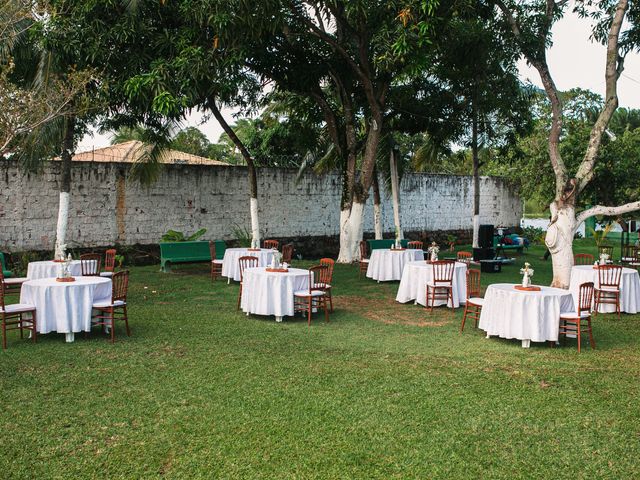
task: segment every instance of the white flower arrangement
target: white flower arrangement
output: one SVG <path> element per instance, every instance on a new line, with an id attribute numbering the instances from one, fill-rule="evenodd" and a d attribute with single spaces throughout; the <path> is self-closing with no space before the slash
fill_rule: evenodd
<path id="1" fill-rule="evenodd" d="M 601 253 L 599 259 L 600 257 L 600 263 L 601 265 L 605 265 L 609 262 L 610 258 L 610 256 L 606 253 Z"/>
<path id="2" fill-rule="evenodd" d="M 431 261 L 437 261 L 438 257 L 438 254 L 440 250 L 438 244 L 434 241 L 433 241 L 430 246 L 427 250 L 430 256 Z"/>

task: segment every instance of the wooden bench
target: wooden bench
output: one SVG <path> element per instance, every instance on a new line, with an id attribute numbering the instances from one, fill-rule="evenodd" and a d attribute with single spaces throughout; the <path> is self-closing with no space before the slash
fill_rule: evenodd
<path id="1" fill-rule="evenodd" d="M 211 257 L 208 241 L 187 241 L 183 242 L 160 242 L 161 260 L 161 270 L 164 272 L 170 272 L 170 263 L 180 263 L 211 262 Z M 217 259 L 223 259 L 226 248 L 224 241 L 216 240 L 215 242 L 216 248 L 216 255 Z"/>
<path id="2" fill-rule="evenodd" d="M 379 240 L 367 240 L 369 247 L 370 251 L 376 249 L 390 249 L 395 243 L 395 239 L 383 239 Z M 408 240 L 404 239 L 400 241 L 403 248 L 407 248 Z"/>

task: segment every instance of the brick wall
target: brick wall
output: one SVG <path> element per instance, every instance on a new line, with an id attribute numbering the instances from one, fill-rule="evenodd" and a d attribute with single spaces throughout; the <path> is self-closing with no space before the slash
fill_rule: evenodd
<path id="1" fill-rule="evenodd" d="M 235 224 L 249 228 L 248 181 L 243 167 L 166 165 L 156 183 L 146 188 L 128 177 L 129 164 L 77 162 L 72 167 L 72 188 L 68 242 L 72 246 L 94 247 L 118 244 L 128 245 L 157 243 L 163 233 L 170 229 L 191 233 L 203 227 L 208 229 L 205 239 L 233 240 L 232 228 Z M 295 170 L 261 169 L 258 178 L 261 229 L 263 238 L 317 237 L 319 242 L 331 242 L 333 251 L 339 228 L 339 204 L 341 184 L 337 175 L 316 176 L 309 173 L 296 184 Z M 23 173 L 14 161 L 1 161 L 0 166 L 0 249 L 9 251 L 53 249 L 58 204 L 59 162 L 49 163 L 41 174 Z M 408 237 L 441 238 L 444 231 L 456 231 L 462 236 L 472 228 L 472 183 L 470 177 L 440 175 L 408 174 L 401 181 L 401 211 L 403 227 Z M 481 222 L 509 226 L 518 225 L 521 214 L 521 201 L 501 179 L 482 177 L 481 182 Z M 390 198 L 383 198 L 384 231 L 393 236 L 393 219 Z M 368 204 L 365 218 L 365 233 L 373 232 L 372 205 Z"/>

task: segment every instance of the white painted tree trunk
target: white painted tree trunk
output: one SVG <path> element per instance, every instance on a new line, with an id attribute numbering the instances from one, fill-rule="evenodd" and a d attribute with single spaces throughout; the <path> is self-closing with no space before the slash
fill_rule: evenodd
<path id="1" fill-rule="evenodd" d="M 359 259 L 359 243 L 362 239 L 363 235 L 363 221 L 364 203 L 353 202 L 351 208 L 342 210 L 340 218 L 340 250 L 337 261 L 339 263 L 351 263 Z"/>
<path id="2" fill-rule="evenodd" d="M 59 195 L 59 208 L 57 220 L 55 247 L 55 258 L 60 258 L 64 253 L 62 246 L 66 244 L 66 236 L 68 225 L 70 198 L 70 193 L 61 191 Z"/>
<path id="3" fill-rule="evenodd" d="M 383 239 L 382 216 L 382 211 L 380 203 L 374 203 L 374 225 L 375 239 Z"/>
<path id="4" fill-rule="evenodd" d="M 256 198 L 250 197 L 250 212 L 251 226 L 252 238 L 255 243 L 256 241 L 258 248 L 261 242 L 260 235 L 259 221 L 258 210 L 258 199 Z"/>
<path id="5" fill-rule="evenodd" d="M 393 149 L 390 155 L 390 172 L 391 178 L 392 200 L 395 230 L 399 239 L 404 239 L 400 218 L 400 210 L 399 187 L 397 164 Z"/>
<path id="6" fill-rule="evenodd" d="M 573 206 L 565 205 L 560 208 L 553 202 L 550 206 L 552 219 L 556 219 L 548 228 L 545 239 L 545 243 L 551 254 L 554 274 L 551 286 L 559 288 L 568 289 L 570 283 L 571 269 L 573 265 L 573 239 L 576 227 L 576 223 L 575 210 Z"/>
<path id="7" fill-rule="evenodd" d="M 474 215 L 473 218 L 473 248 L 479 248 L 479 236 L 480 216 L 478 215 Z"/>

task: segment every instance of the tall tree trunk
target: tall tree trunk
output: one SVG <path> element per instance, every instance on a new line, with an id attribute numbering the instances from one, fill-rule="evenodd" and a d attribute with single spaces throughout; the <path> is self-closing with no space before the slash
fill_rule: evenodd
<path id="1" fill-rule="evenodd" d="M 74 116 L 70 116 L 65 118 L 65 129 L 62 147 L 61 158 L 61 170 L 59 200 L 59 208 L 57 220 L 55 248 L 55 258 L 59 258 L 65 253 L 66 247 L 70 200 L 71 174 L 72 157 L 74 152 L 74 137 L 76 120 Z"/>
<path id="2" fill-rule="evenodd" d="M 390 172 L 391 180 L 392 200 L 395 230 L 397 238 L 402 239 L 404 238 L 401 225 L 400 214 L 399 182 L 398 175 L 397 159 L 394 149 L 391 149 L 390 156 Z"/>
<path id="3" fill-rule="evenodd" d="M 571 270 L 573 263 L 573 238 L 576 227 L 575 207 L 573 202 L 554 202 L 549 205 L 553 220 L 548 228 L 545 238 L 545 243 L 550 252 L 552 257 L 553 273 L 552 287 L 568 289 L 570 284 Z"/>
<path id="4" fill-rule="evenodd" d="M 349 207 L 341 209 L 340 224 L 340 251 L 337 259 L 338 263 L 351 263 L 355 261 L 359 258 L 359 244 L 363 237 L 363 223 L 364 203 L 355 199 Z"/>
<path id="5" fill-rule="evenodd" d="M 374 227 L 375 239 L 383 239 L 382 215 L 381 200 L 379 182 L 377 168 L 374 172 L 373 183 L 372 185 L 373 189 Z"/>
<path id="6" fill-rule="evenodd" d="M 472 149 L 473 171 L 473 248 L 479 248 L 479 237 L 480 215 L 480 193 L 479 170 L 478 143 L 478 117 L 475 103 L 474 101 L 472 117 Z"/>
<path id="7" fill-rule="evenodd" d="M 251 229 L 253 242 L 257 242 L 259 247 L 261 240 L 260 236 L 259 215 L 258 193 L 257 182 L 257 171 L 252 157 L 244 145 L 224 118 L 216 104 L 214 99 L 210 99 L 209 103 L 209 107 L 216 119 L 242 155 L 247 165 L 250 193 L 250 211 Z"/>

